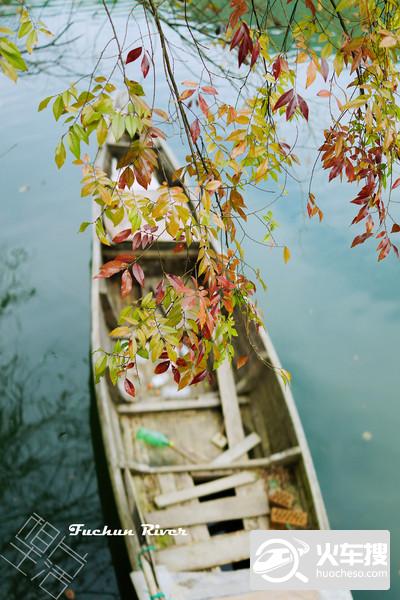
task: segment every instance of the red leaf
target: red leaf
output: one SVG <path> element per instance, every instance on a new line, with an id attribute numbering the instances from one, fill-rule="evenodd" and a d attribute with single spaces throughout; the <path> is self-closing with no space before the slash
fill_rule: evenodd
<path id="1" fill-rule="evenodd" d="M 207 103 L 203 96 L 199 93 L 198 99 L 199 103 L 199 106 L 201 110 L 206 117 L 208 116 L 209 108 Z"/>
<path id="2" fill-rule="evenodd" d="M 139 231 L 137 232 L 136 232 L 132 240 L 132 248 L 133 250 L 137 250 L 140 247 L 141 243 L 141 239 L 142 235 L 140 231 Z"/>
<path id="3" fill-rule="evenodd" d="M 130 228 L 128 229 L 123 230 L 113 237 L 112 241 L 117 244 L 123 242 L 130 236 L 132 232 Z"/>
<path id="4" fill-rule="evenodd" d="M 125 297 L 129 295 L 132 289 L 132 277 L 128 269 L 127 269 L 123 272 L 121 280 L 121 293 L 122 297 Z"/>
<path id="5" fill-rule="evenodd" d="M 178 370 L 175 366 L 172 366 L 172 370 L 175 383 L 179 384 L 180 380 L 180 374 Z"/>
<path id="6" fill-rule="evenodd" d="M 214 96 L 218 94 L 217 90 L 212 86 L 202 86 L 201 89 L 205 94 L 215 95 Z"/>
<path id="7" fill-rule="evenodd" d="M 115 259 L 104 264 L 100 269 L 99 273 L 95 277 L 95 279 L 100 278 L 107 278 L 112 276 L 118 273 L 127 267 L 129 263 L 125 262 Z"/>
<path id="8" fill-rule="evenodd" d="M 130 253 L 121 253 L 116 256 L 114 260 L 116 261 L 130 263 L 134 261 L 135 259 L 135 255 Z"/>
<path id="9" fill-rule="evenodd" d="M 356 246 L 365 242 L 366 240 L 367 239 L 371 237 L 373 235 L 370 233 L 365 233 L 355 237 L 351 245 L 352 248 Z"/>
<path id="10" fill-rule="evenodd" d="M 205 379 L 207 375 L 207 370 L 204 370 L 201 372 L 193 378 L 190 384 L 191 385 L 197 384 Z"/>
<path id="11" fill-rule="evenodd" d="M 141 63 L 141 67 L 142 73 L 145 79 L 147 76 L 150 68 L 150 64 L 149 61 L 147 57 L 147 52 L 145 52 L 142 59 Z"/>
<path id="12" fill-rule="evenodd" d="M 132 265 L 132 273 L 135 278 L 139 284 L 139 285 L 143 287 L 144 283 L 144 274 L 143 270 L 140 265 L 136 262 Z"/>
<path id="13" fill-rule="evenodd" d="M 307 104 L 305 100 L 299 95 L 297 97 L 300 110 L 306 120 L 308 121 L 309 113 L 309 109 Z"/>
<path id="14" fill-rule="evenodd" d="M 395 233 L 400 232 L 400 224 L 399 226 L 396 222 L 395 224 L 393 224 L 391 231 L 391 233 Z"/>
<path id="15" fill-rule="evenodd" d="M 326 59 L 325 58 L 321 58 L 321 74 L 326 82 L 329 74 L 329 65 Z"/>
<path id="16" fill-rule="evenodd" d="M 400 177 L 397 179 L 396 179 L 392 186 L 392 190 L 397 188 L 400 184 Z"/>
<path id="17" fill-rule="evenodd" d="M 126 64 L 128 64 L 138 59 L 142 52 L 143 47 L 137 47 L 129 52 L 126 59 Z"/>
<path id="18" fill-rule="evenodd" d="M 191 124 L 190 128 L 190 132 L 193 143 L 197 143 L 196 142 L 199 137 L 200 133 L 200 124 L 199 119 L 196 118 L 194 122 Z"/>
<path id="19" fill-rule="evenodd" d="M 251 56 L 251 60 L 250 67 L 253 67 L 257 60 L 259 56 L 260 52 L 260 45 L 258 40 L 257 40 L 253 47 L 253 48 Z"/>
<path id="20" fill-rule="evenodd" d="M 296 94 L 295 94 L 287 105 L 286 112 L 286 120 L 290 119 L 294 113 L 298 105 L 298 98 Z"/>
<path id="21" fill-rule="evenodd" d="M 231 41 L 230 47 L 231 51 L 233 48 L 239 44 L 243 37 L 245 32 L 245 29 L 243 24 L 241 24 L 239 28 L 236 31 Z"/>
<path id="22" fill-rule="evenodd" d="M 124 383 L 124 388 L 127 394 L 131 396 L 131 397 L 135 397 L 136 393 L 135 387 L 133 383 L 127 378 L 125 378 Z"/>
<path id="23" fill-rule="evenodd" d="M 236 362 L 237 369 L 239 369 L 245 365 L 248 361 L 249 360 L 249 356 L 248 355 L 239 356 Z"/>
<path id="24" fill-rule="evenodd" d="M 155 295 L 156 303 L 159 304 L 164 299 L 165 293 L 165 285 L 163 280 L 161 280 L 158 284 L 155 291 L 156 292 Z"/>
<path id="25" fill-rule="evenodd" d="M 272 72 L 275 79 L 276 80 L 278 79 L 283 69 L 283 67 L 285 63 L 284 58 L 283 60 L 281 56 L 278 56 L 275 60 L 272 66 Z"/>
<path id="26" fill-rule="evenodd" d="M 159 363 L 155 368 L 154 373 L 157 374 L 161 374 L 167 371 L 170 365 L 170 360 Z"/>
<path id="27" fill-rule="evenodd" d="M 312 14 L 314 17 L 316 13 L 316 9 L 312 1 L 313 0 L 305 0 L 305 4 L 307 8 L 309 8 L 312 13 Z"/>
<path id="28" fill-rule="evenodd" d="M 294 94 L 294 90 L 292 89 L 286 92 L 278 99 L 273 108 L 273 111 L 277 110 L 282 107 L 289 103 L 292 98 L 293 98 Z"/>

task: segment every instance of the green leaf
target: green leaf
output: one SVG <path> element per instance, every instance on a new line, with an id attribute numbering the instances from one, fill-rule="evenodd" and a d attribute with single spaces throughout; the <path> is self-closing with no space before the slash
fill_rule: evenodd
<path id="1" fill-rule="evenodd" d="M 116 113 L 112 119 L 111 126 L 112 132 L 114 136 L 116 141 L 120 141 L 119 140 L 122 136 L 125 130 L 125 121 L 123 116 L 119 113 Z"/>
<path id="2" fill-rule="evenodd" d="M 106 235 L 101 217 L 99 217 L 96 221 L 96 225 L 95 227 L 96 233 L 100 241 L 105 245 L 109 246 L 111 245 Z"/>
<path id="3" fill-rule="evenodd" d="M 82 222 L 79 228 L 79 233 L 81 233 L 85 231 L 91 224 L 90 222 Z"/>
<path id="4" fill-rule="evenodd" d="M 80 140 L 76 133 L 73 129 L 70 129 L 66 137 L 69 148 L 76 158 L 80 159 Z"/>
<path id="5" fill-rule="evenodd" d="M 64 103 L 61 95 L 59 96 L 58 96 L 54 102 L 53 107 L 53 113 L 56 120 L 57 121 L 63 113 L 64 111 Z"/>
<path id="6" fill-rule="evenodd" d="M 60 169 L 63 165 L 65 161 L 66 157 L 66 152 L 64 144 L 62 140 L 60 140 L 60 141 L 56 148 L 55 155 L 55 161 L 58 168 Z"/>
<path id="7" fill-rule="evenodd" d="M 17 71 L 7 62 L 3 60 L 1 61 L 0 59 L 0 67 L 6 76 L 12 80 L 13 82 L 17 82 L 18 76 Z"/>
<path id="8" fill-rule="evenodd" d="M 18 70 L 23 71 L 27 71 L 27 66 L 21 55 L 20 51 L 15 44 L 6 38 L 0 38 L 0 53 L 7 62 L 13 67 Z"/>
<path id="9" fill-rule="evenodd" d="M 97 360 L 95 364 L 95 381 L 97 384 L 100 380 L 100 379 L 105 372 L 107 367 L 107 355 L 104 354 L 104 355 Z"/>
<path id="10" fill-rule="evenodd" d="M 81 126 L 77 123 L 75 123 L 72 128 L 74 132 L 78 138 L 79 139 L 83 141 L 87 144 L 89 143 L 89 139 L 87 131 Z"/>
<path id="11" fill-rule="evenodd" d="M 145 94 L 143 88 L 138 82 L 129 80 L 126 79 L 125 81 L 129 88 L 129 90 L 133 95 L 140 96 L 144 96 Z"/>
<path id="12" fill-rule="evenodd" d="M 19 29 L 18 34 L 18 38 L 22 38 L 23 37 L 32 31 L 33 27 L 32 23 L 29 21 L 25 21 L 27 22 L 22 23 Z"/>
<path id="13" fill-rule="evenodd" d="M 125 127 L 131 138 L 134 138 L 134 136 L 138 128 L 138 126 L 137 119 L 132 115 L 127 115 L 125 118 Z"/>
<path id="14" fill-rule="evenodd" d="M 54 96 L 49 96 L 41 101 L 38 107 L 38 112 L 39 112 L 45 109 L 48 105 L 50 101 L 53 97 Z"/>
<path id="15" fill-rule="evenodd" d="M 107 138 L 108 131 L 108 127 L 106 122 L 104 118 L 102 117 L 99 122 L 97 126 L 96 132 L 98 144 L 101 146 L 104 144 Z"/>
<path id="16" fill-rule="evenodd" d="M 336 9 L 337 12 L 341 11 L 347 8 L 348 8 L 354 4 L 354 0 L 341 0 L 337 6 Z"/>

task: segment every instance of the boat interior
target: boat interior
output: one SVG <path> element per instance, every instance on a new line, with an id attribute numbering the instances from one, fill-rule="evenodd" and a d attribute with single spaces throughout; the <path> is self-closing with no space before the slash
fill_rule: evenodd
<path id="1" fill-rule="evenodd" d="M 277 365 L 266 336 L 255 329 L 249 330 L 237 314 L 238 336 L 235 340 L 237 355 L 248 355 L 248 361 L 240 370 L 226 362 L 217 370 L 214 378 L 178 391 L 170 371 L 155 375 L 152 361 L 138 358 L 137 371 L 130 373 L 137 390 L 135 399 L 126 393 L 122 380 L 115 386 L 106 380 L 103 395 L 109 431 L 103 432 L 113 449 L 112 465 L 121 475 L 119 489 L 113 492 L 126 500 L 127 509 L 120 509 L 122 527 L 129 528 L 133 522 L 141 545 L 150 548 L 143 556 L 171 597 L 196 599 L 217 598 L 223 589 L 225 600 L 239 596 L 248 599 L 262 597 L 248 590 L 249 531 L 256 529 L 317 528 L 326 527 L 312 468 L 310 473 L 309 458 L 297 412 L 277 370 Z M 117 326 L 120 312 L 124 306 L 155 289 L 164 273 L 182 274 L 196 260 L 197 250 L 195 246 L 177 253 L 171 240 L 162 239 L 142 254 L 141 265 L 145 275 L 144 286 L 134 283 L 130 296 L 122 298 L 120 292 L 120 275 L 99 281 L 99 334 L 102 348 L 110 349 L 109 332 Z M 174 166 L 163 146 L 157 146 L 159 166 L 149 191 L 134 186 L 138 194 L 157 193 L 157 187 L 165 181 L 173 185 Z M 136 438 L 140 428 L 161 432 L 174 442 L 174 447 L 153 447 Z M 137 568 L 139 548 L 128 549 L 132 565 L 132 577 L 136 588 L 146 599 L 146 585 L 143 571 Z M 117 160 L 124 148 L 120 145 L 109 144 L 104 163 L 107 174 L 114 173 Z M 117 253 L 131 251 L 130 240 L 120 244 L 101 248 L 100 263 L 110 261 Z M 159 529 L 184 530 L 185 535 L 142 535 L 142 523 L 155 524 Z M 105 223 L 112 237 L 116 232 L 111 223 Z M 298 598 L 320 598 L 306 593 Z"/>

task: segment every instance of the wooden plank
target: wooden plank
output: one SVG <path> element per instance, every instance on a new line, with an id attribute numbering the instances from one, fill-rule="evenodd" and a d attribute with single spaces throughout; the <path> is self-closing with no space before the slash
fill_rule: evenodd
<path id="1" fill-rule="evenodd" d="M 264 515 L 269 512 L 269 504 L 265 496 L 261 496 L 254 495 L 247 498 L 231 497 L 226 497 L 201 503 L 196 511 L 192 507 L 184 506 L 174 507 L 164 510 L 151 512 L 146 514 L 147 522 L 157 524 L 162 528 L 175 528 L 188 526 L 198 524 L 221 522 L 249 517 L 254 517 Z"/>
<path id="2" fill-rule="evenodd" d="M 229 446 L 233 446 L 241 442 L 244 437 L 244 433 L 240 411 L 236 391 L 235 383 L 231 366 L 226 359 L 217 370 L 217 375 L 223 413 L 224 417 L 226 434 Z"/>
<path id="3" fill-rule="evenodd" d="M 189 600 L 185 590 L 179 587 L 175 581 L 176 574 L 169 571 L 163 565 L 156 565 L 155 570 L 156 576 L 159 587 L 167 599 L 180 600 Z M 131 571 L 130 577 L 136 592 L 137 600 L 149 600 L 149 596 L 150 596 L 147 584 L 142 571 Z"/>
<path id="4" fill-rule="evenodd" d="M 228 464 L 241 457 L 261 442 L 261 438 L 256 433 L 252 433 L 245 438 L 240 442 L 226 451 L 220 454 L 217 458 L 212 461 L 213 464 Z"/>
<path id="5" fill-rule="evenodd" d="M 154 412 L 163 412 L 185 410 L 191 410 L 216 408 L 221 406 L 221 402 L 219 396 L 195 399 L 181 400 L 170 400 L 166 399 L 161 401 L 145 401 L 133 403 L 126 403 L 118 405 L 118 412 L 122 414 L 138 414 Z M 239 404 L 247 404 L 249 400 L 245 397 L 239 397 Z"/>
<path id="6" fill-rule="evenodd" d="M 178 491 L 165 494 L 161 494 L 155 497 L 154 502 L 160 508 L 170 505 L 219 492 L 225 490 L 255 482 L 257 479 L 257 474 L 250 472 L 243 472 L 225 477 L 192 487 Z"/>
<path id="7" fill-rule="evenodd" d="M 245 594 L 213 597 L 213 600 L 319 600 L 319 597 L 316 592 L 302 591 L 303 592 L 283 591 L 278 592 L 276 591 L 262 591 L 256 592 L 252 591 Z"/>
<path id="8" fill-rule="evenodd" d="M 269 457 L 237 461 L 228 464 L 216 465 L 212 463 L 199 463 L 183 465 L 177 464 L 173 465 L 153 466 L 146 464 L 133 461 L 129 461 L 127 465 L 121 465 L 121 469 L 126 466 L 137 473 L 150 474 L 188 472 L 202 472 L 225 471 L 233 471 L 237 469 L 253 469 L 266 468 L 282 464 L 287 464 L 295 462 L 302 456 L 300 448 L 296 445 L 295 447 L 270 455 Z"/>
<path id="9" fill-rule="evenodd" d="M 325 598 L 326 592 L 292 591 L 294 590 L 250 592 L 250 576 L 248 568 L 231 571 L 194 571 L 172 572 L 160 565 L 156 567 L 157 577 L 163 590 L 169 598 L 180 600 L 184 598 L 192 600 L 242 600 L 250 598 L 256 600 L 323 600 L 329 600 Z M 329 596 L 330 600 L 352 600 L 348 595 L 343 596 L 341 592 L 333 592 Z"/>
<path id="10" fill-rule="evenodd" d="M 161 564 L 174 571 L 195 570 L 207 569 L 248 559 L 250 555 L 250 550 L 249 533 L 245 531 L 244 531 L 210 537 L 209 540 L 183 546 L 158 550 L 156 554 L 156 561 Z"/>
<path id="11" fill-rule="evenodd" d="M 225 429 L 228 440 L 229 449 L 232 449 L 244 440 L 244 432 L 241 413 L 237 395 L 235 382 L 231 365 L 226 359 L 217 371 L 217 375 L 225 424 Z M 243 520 L 245 530 L 250 530 L 259 528 L 263 529 L 268 527 L 268 523 L 267 519 L 262 517 L 258 520 Z M 237 490 L 237 495 L 241 497 L 248 497 L 252 492 L 251 485 L 246 488 L 241 488 Z"/>

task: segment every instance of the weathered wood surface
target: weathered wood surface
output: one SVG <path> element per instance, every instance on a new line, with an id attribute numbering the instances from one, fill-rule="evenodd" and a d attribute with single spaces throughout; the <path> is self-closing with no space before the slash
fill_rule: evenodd
<path id="1" fill-rule="evenodd" d="M 160 508 L 170 505 L 179 503 L 184 501 L 209 495 L 232 488 L 241 486 L 255 482 L 257 479 L 257 474 L 250 472 L 242 472 L 237 474 L 225 477 L 192 487 L 174 492 L 159 495 L 155 497 L 154 502 Z"/>
<path id="2" fill-rule="evenodd" d="M 221 454 L 215 459 L 212 462 L 217 465 L 226 464 L 232 463 L 233 461 L 242 457 L 250 450 L 260 443 L 261 439 L 256 433 L 252 433 L 245 438 L 237 444 L 233 446 Z"/>
<path id="3" fill-rule="evenodd" d="M 121 414 L 138 414 L 154 412 L 165 412 L 185 410 L 192 410 L 217 408 L 221 406 L 221 402 L 219 396 L 215 395 L 214 397 L 206 397 L 197 399 L 167 400 L 169 399 L 161 400 L 145 401 L 133 403 L 125 403 L 118 406 L 118 412 Z M 239 404 L 247 404 L 249 400 L 245 397 L 239 397 Z"/>
<path id="4" fill-rule="evenodd" d="M 234 454 L 237 447 L 244 442 L 245 437 L 241 413 L 237 395 L 235 382 L 231 364 L 226 359 L 223 364 L 218 368 L 217 373 L 218 380 L 225 425 L 225 430 L 228 441 L 229 450 Z M 263 529 L 268 528 L 268 521 L 266 517 L 260 517 L 256 519 L 243 519 L 245 529 L 249 530 L 258 528 Z M 252 489 L 249 485 L 248 487 L 236 490 L 239 497 L 246 497 L 252 493 Z M 217 464 L 224 464 L 224 457 L 221 462 Z M 266 489 L 262 492 L 266 495 Z"/>
<path id="5" fill-rule="evenodd" d="M 254 517 L 264 515 L 269 512 L 269 504 L 265 496 L 255 494 L 245 498 L 236 497 L 226 497 L 219 499 L 203 502 L 198 506 L 198 510 L 185 506 L 173 507 L 162 510 L 147 513 L 146 518 L 149 523 L 157 523 L 163 528 L 173 528 L 189 526 L 195 524 L 221 522 L 239 519 L 247 517 Z"/>
<path id="6" fill-rule="evenodd" d="M 250 459 L 247 461 L 236 461 L 232 463 L 224 464 L 205 463 L 185 464 L 173 464 L 165 466 L 153 466 L 143 463 L 133 462 L 128 462 L 120 467 L 126 466 L 137 473 L 150 474 L 180 472 L 205 472 L 238 470 L 241 469 L 258 469 L 283 464 L 289 464 L 297 461 L 301 456 L 301 451 L 299 447 L 295 447 L 272 455 L 270 457 L 255 459 Z"/>
<path id="7" fill-rule="evenodd" d="M 235 533 L 213 536 L 207 541 L 176 547 L 159 550 L 156 555 L 157 563 L 165 565 L 169 569 L 174 571 L 195 570 L 207 569 L 248 559 L 250 550 L 249 533 L 245 531 L 233 532 Z"/>

